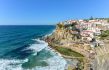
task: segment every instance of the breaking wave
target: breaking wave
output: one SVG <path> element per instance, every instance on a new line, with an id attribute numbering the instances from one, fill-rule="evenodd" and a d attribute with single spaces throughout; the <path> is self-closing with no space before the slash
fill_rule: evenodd
<path id="1" fill-rule="evenodd" d="M 62 56 L 60 55 L 54 51 L 54 50 L 47 46 L 49 45 L 44 41 L 39 39 L 33 39 L 37 42 L 35 44 L 31 44 L 30 46 L 23 49 L 21 50 L 25 51 L 23 50 L 28 50 L 28 49 L 33 51 L 34 53 L 29 56 L 28 58 L 24 59 L 2 59 L 1 57 L 0 62 L 0 70 L 64 70 L 66 65 L 66 60 L 65 62 L 64 58 L 60 57 Z M 43 64 L 46 64 L 45 67 Z M 42 64 L 40 64 L 41 62 Z"/>

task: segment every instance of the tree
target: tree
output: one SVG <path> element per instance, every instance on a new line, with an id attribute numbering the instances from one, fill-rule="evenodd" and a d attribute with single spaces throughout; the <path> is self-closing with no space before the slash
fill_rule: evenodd
<path id="1" fill-rule="evenodd" d="M 60 23 L 58 23 L 57 26 L 59 28 L 63 28 L 64 26 L 64 24 Z"/>
<path id="2" fill-rule="evenodd" d="M 92 16 L 88 19 L 90 20 L 93 20 L 94 18 Z"/>
<path id="3" fill-rule="evenodd" d="M 89 20 L 88 19 L 84 19 L 84 21 L 89 22 Z"/>
<path id="4" fill-rule="evenodd" d="M 108 24 L 109 23 L 109 19 L 107 19 Z"/>

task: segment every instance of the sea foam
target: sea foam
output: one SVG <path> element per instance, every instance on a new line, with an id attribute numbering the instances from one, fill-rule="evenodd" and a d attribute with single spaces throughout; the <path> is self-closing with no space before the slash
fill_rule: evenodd
<path id="1" fill-rule="evenodd" d="M 24 69 L 22 68 L 22 64 L 28 61 L 28 58 L 23 60 L 19 60 L 15 59 L 17 60 L 13 59 L 12 60 L 6 59 L 0 59 L 0 70 L 65 70 L 66 62 L 63 57 L 62 58 L 60 54 L 55 52 L 54 50 L 49 47 L 48 48 L 48 43 L 45 42 L 45 41 L 38 39 L 33 39 L 39 42 L 38 44 L 31 44 L 30 47 L 26 48 L 29 49 L 33 50 L 35 53 L 41 52 L 40 51 L 44 49 L 45 49 L 49 51 L 53 54 L 53 57 L 51 57 L 46 60 L 45 60 L 48 64 L 49 65 L 44 67 L 38 66 L 37 66 L 31 69 Z M 35 54 L 36 55 L 37 57 L 37 54 Z"/>

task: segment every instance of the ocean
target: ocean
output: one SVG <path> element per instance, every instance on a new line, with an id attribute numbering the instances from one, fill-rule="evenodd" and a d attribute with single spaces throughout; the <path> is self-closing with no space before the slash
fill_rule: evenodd
<path id="1" fill-rule="evenodd" d="M 0 70 L 64 70 L 65 66 L 66 66 L 66 62 L 64 58 L 62 57 L 61 56 L 61 55 L 57 53 L 52 49 L 51 49 L 45 41 L 43 41 L 43 38 L 47 35 L 48 35 L 53 32 L 53 31 L 55 28 L 55 26 L 49 25 L 33 25 L 35 26 L 29 25 L 21 25 L 23 26 L 19 25 L 17 26 L 15 25 L 9 25 L 5 26 L 0 26 Z"/>

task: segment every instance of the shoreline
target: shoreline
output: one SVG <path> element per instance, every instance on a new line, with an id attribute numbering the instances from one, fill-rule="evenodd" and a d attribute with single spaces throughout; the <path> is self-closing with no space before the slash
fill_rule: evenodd
<path id="1" fill-rule="evenodd" d="M 60 51 L 58 51 L 55 47 L 55 46 L 49 44 L 51 43 L 48 43 L 48 46 L 52 49 L 53 49 L 54 52 L 66 60 L 67 64 L 66 65 L 65 70 L 70 70 L 78 68 L 78 66 L 76 65 L 80 64 L 78 63 L 83 64 L 83 61 L 84 57 L 84 56 L 81 54 L 81 56 L 82 56 L 83 56 L 83 57 L 82 57 L 78 57 L 77 55 L 77 57 L 73 56 L 71 56 L 60 53 Z M 83 67 L 83 65 L 79 65 L 82 67 Z M 80 54 L 80 53 L 76 52 L 76 53 Z M 74 52 L 76 51 L 72 51 Z M 81 58 L 82 58 L 82 59 L 81 60 Z"/>
<path id="2" fill-rule="evenodd" d="M 46 47 L 57 55 L 59 56 L 66 61 L 66 65 L 65 65 L 64 69 L 67 70 L 68 67 L 67 66 L 68 64 L 65 57 L 61 56 L 63 55 L 57 51 L 50 46 L 48 44 L 48 47 Z M 46 43 L 47 43 L 47 42 L 46 41 Z"/>
<path id="3" fill-rule="evenodd" d="M 53 47 L 56 47 L 50 44 L 50 43 L 46 41 L 46 38 L 52 35 L 56 30 L 56 27 L 51 33 L 44 36 L 44 41 L 48 44 L 48 48 L 52 50 L 54 52 L 59 56 L 61 56 L 64 60 L 65 58 L 65 60 L 67 64 L 66 64 L 64 69 L 67 70 L 74 70 L 79 67 L 76 65 L 78 65 L 78 63 L 80 66 L 81 67 L 83 67 L 83 65 L 80 65 L 79 63 L 81 63 L 81 59 L 79 60 L 78 58 L 74 58 L 74 56 L 72 57 L 73 56 L 68 56 L 61 53 Z M 76 52 L 75 50 L 74 52 Z M 83 58 L 82 61 L 83 62 Z M 77 53 L 78 53 L 78 52 L 77 51 Z M 79 54 L 80 54 L 80 53 L 79 52 Z M 82 54 L 81 53 L 81 55 L 82 55 Z M 77 63 L 74 63 L 75 62 Z M 82 63 L 82 64 L 83 64 L 84 63 Z"/>
<path id="4" fill-rule="evenodd" d="M 107 24 L 105 20 L 102 20 L 98 19 L 100 20 L 94 19 L 96 20 L 91 20 L 89 19 L 88 21 L 84 20 L 81 21 L 77 20 L 70 20 L 61 22 L 56 25 L 56 28 L 50 35 L 46 36 L 45 40 L 51 48 L 55 49 L 56 51 L 57 52 L 61 54 L 61 56 L 67 60 L 68 59 L 75 59 L 79 61 L 79 65 L 78 62 L 74 69 L 73 68 L 67 69 L 70 70 L 79 70 L 77 69 L 82 70 L 92 70 L 94 69 L 93 64 L 94 60 L 95 60 L 97 55 L 102 53 L 104 54 L 106 50 L 106 45 L 102 44 L 100 40 L 101 39 L 107 38 L 109 40 L 107 37 L 109 37 L 109 28 L 103 29 L 107 26 L 103 26 L 102 24 Z M 104 28 L 99 28 L 98 23 L 103 27 Z M 100 46 L 103 46 L 104 45 L 104 48 L 100 49 Z M 91 25 L 89 26 L 87 26 L 87 23 Z M 97 49 L 98 46 L 98 51 Z M 72 62 L 74 61 L 69 61 Z M 84 26 L 85 24 L 85 28 Z M 99 29 L 96 29 L 97 28 Z"/>
<path id="5" fill-rule="evenodd" d="M 66 60 L 67 64 L 65 68 L 65 70 L 75 70 L 81 68 L 83 70 L 86 70 L 90 68 L 88 65 L 90 62 L 88 62 L 89 60 L 87 57 L 80 53 L 76 51 L 71 50 L 74 52 L 76 52 L 76 54 L 79 54 L 83 56 L 80 57 L 76 56 L 78 57 L 73 56 L 65 55 L 61 53 L 60 54 L 60 50 L 59 52 L 55 47 L 57 46 L 54 46 L 49 43 L 48 42 L 48 46 L 57 54 Z M 60 48 L 64 48 L 66 47 L 62 47 Z M 75 60 L 76 62 L 74 65 Z M 65 48 L 68 49 L 70 48 Z M 58 47 L 59 47 L 59 46 L 58 45 Z M 85 68 L 86 69 L 84 69 L 84 68 Z"/>
<path id="6" fill-rule="evenodd" d="M 67 70 L 78 70 L 76 69 L 85 70 L 90 70 L 91 66 L 90 68 L 91 65 L 90 63 L 92 59 L 91 57 L 90 59 L 90 53 L 87 49 L 87 52 L 84 48 L 82 51 L 82 48 L 87 47 L 89 47 L 89 45 L 84 45 L 83 42 L 80 42 L 79 44 L 80 39 L 78 39 L 78 40 L 74 38 L 74 40 L 73 38 L 71 42 L 71 38 L 70 40 L 71 36 L 74 36 L 70 34 L 68 30 L 68 33 L 65 29 L 63 23 L 62 25 L 58 25 L 57 24 L 56 29 L 54 29 L 52 33 L 49 35 L 45 37 L 44 41 L 48 43 L 48 46 L 55 50 L 56 52 L 60 53 L 62 57 L 66 59 L 66 60 L 74 60 L 75 59 L 79 62 L 77 63 L 76 63 L 74 67 L 69 63 L 68 62 L 68 61 L 67 62 L 69 66 L 68 66 Z M 91 48 L 90 52 L 92 50 Z M 72 61 L 71 61 L 72 63 L 74 62 Z M 61 28 L 62 27 L 64 28 Z M 72 42 L 74 43 L 71 43 Z"/>

